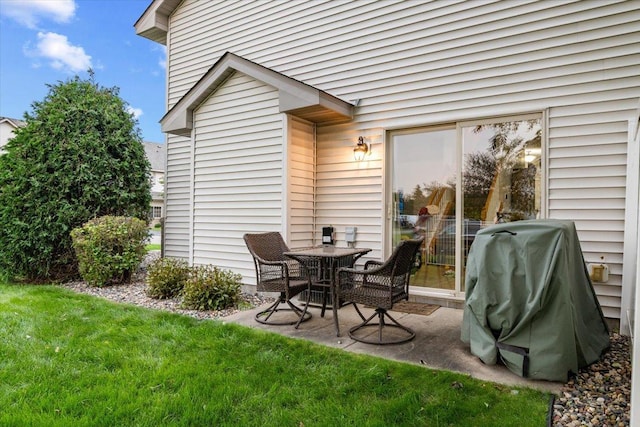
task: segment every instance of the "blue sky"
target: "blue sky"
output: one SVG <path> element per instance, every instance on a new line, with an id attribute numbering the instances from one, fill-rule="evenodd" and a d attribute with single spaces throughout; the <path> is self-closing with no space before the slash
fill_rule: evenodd
<path id="1" fill-rule="evenodd" d="M 42 100 L 48 92 L 47 84 L 53 84 L 77 76 L 88 78 L 87 69 L 93 68 L 97 83 L 106 87 L 120 87 L 120 95 L 130 106 L 138 120 L 143 140 L 164 143 L 164 138 L 158 122 L 164 113 L 165 97 L 165 62 L 166 54 L 164 46 L 136 35 L 133 25 L 152 0 L 0 0 L 0 116 L 22 119 L 25 112 L 30 111 L 32 102 Z"/>

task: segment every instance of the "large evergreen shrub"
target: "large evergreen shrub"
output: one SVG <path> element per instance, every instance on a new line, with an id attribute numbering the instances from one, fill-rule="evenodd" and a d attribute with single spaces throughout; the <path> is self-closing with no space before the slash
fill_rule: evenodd
<path id="1" fill-rule="evenodd" d="M 33 112 L 25 114 L 26 126 L 16 130 L 14 138 L 5 146 L 6 154 L 0 157 L 0 271 L 9 276 L 21 276 L 31 280 L 55 280 L 77 275 L 77 264 L 71 242 L 70 231 L 91 219 L 106 215 L 132 216 L 147 220 L 150 201 L 149 167 L 135 118 L 127 110 L 127 104 L 119 97 L 117 88 L 105 88 L 98 85 L 92 77 L 88 80 L 76 78 L 50 86 L 44 101 L 32 103 Z"/>

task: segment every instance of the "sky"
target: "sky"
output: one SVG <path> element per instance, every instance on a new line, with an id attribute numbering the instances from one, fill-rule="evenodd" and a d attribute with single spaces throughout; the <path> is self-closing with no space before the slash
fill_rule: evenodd
<path id="1" fill-rule="evenodd" d="M 135 34 L 134 24 L 153 0 L 0 0 L 0 116 L 23 120 L 24 112 L 32 112 L 32 102 L 42 101 L 49 91 L 47 85 L 66 81 L 76 76 L 87 80 L 89 68 L 95 72 L 95 82 L 104 87 L 118 87 L 120 97 L 129 104 L 130 110 L 137 119 L 143 141 L 163 143 L 164 139 L 159 122 L 165 111 L 166 50 L 163 46 Z"/>

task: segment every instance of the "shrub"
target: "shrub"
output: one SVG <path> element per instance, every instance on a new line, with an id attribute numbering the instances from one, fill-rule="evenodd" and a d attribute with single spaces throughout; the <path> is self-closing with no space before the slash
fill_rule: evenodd
<path id="1" fill-rule="evenodd" d="M 183 289 L 185 283 L 189 276 L 189 268 L 186 261 L 172 258 L 158 258 L 149 265 L 147 272 L 147 280 L 148 286 L 147 295 L 152 298 L 159 299 L 165 299 L 174 297 L 179 295 Z"/>
<path id="2" fill-rule="evenodd" d="M 25 114 L 25 126 L 16 129 L 14 137 L 3 147 L 6 152 L 0 158 L 0 269 L 6 274 L 23 277 L 31 281 L 62 280 L 78 275 L 78 266 L 69 232 L 91 219 L 106 215 L 129 216 L 147 219 L 150 201 L 149 166 L 136 120 L 128 110 L 128 104 L 118 96 L 118 88 L 104 88 L 95 83 L 92 77 L 87 80 L 76 78 L 50 86 L 44 101 L 32 103 L 32 112 Z"/>
<path id="3" fill-rule="evenodd" d="M 132 273 L 137 269 L 146 253 L 145 244 L 148 237 L 148 231 L 146 222 L 136 218 L 116 216 L 104 216 L 89 221 L 79 228 L 72 230 L 71 236 L 76 255 L 81 276 L 89 284 L 95 286 L 102 286 L 113 283 L 128 283 L 131 279 Z"/>
<path id="4" fill-rule="evenodd" d="M 201 266 L 193 267 L 189 278 L 186 282 L 183 291 L 183 306 L 187 308 L 199 310 L 219 310 L 236 306 L 240 298 L 241 275 L 213 266 L 206 266 Z"/>

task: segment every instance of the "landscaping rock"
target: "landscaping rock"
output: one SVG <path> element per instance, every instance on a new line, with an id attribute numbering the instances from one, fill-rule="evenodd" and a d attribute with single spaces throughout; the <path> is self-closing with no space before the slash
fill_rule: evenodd
<path id="1" fill-rule="evenodd" d="M 553 427 L 580 426 L 629 426 L 630 420 L 631 368 L 631 356 L 629 338 L 612 331 L 610 335 L 611 347 L 599 361 L 581 370 L 564 385 L 560 396 L 556 397 L 553 408 Z"/>

